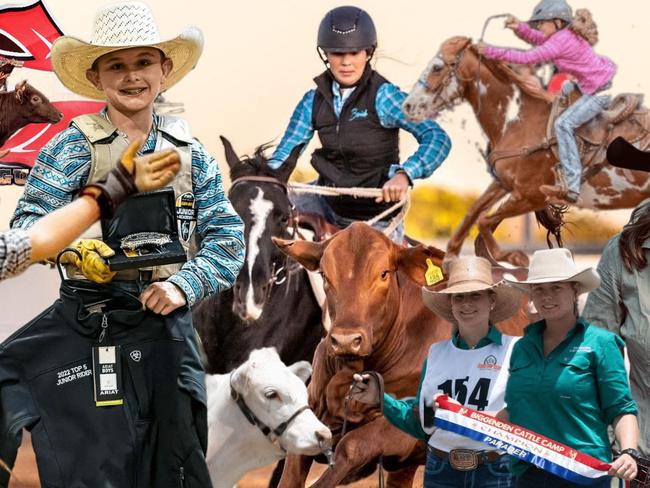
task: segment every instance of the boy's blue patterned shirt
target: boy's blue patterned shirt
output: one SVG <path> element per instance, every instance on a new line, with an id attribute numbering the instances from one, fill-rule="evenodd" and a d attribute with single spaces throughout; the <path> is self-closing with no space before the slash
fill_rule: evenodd
<path id="1" fill-rule="evenodd" d="M 197 140 L 191 145 L 191 160 L 192 182 L 197 208 L 197 229 L 200 248 L 195 257 L 185 263 L 180 271 L 167 280 L 177 285 L 185 293 L 188 305 L 192 305 L 201 299 L 229 288 L 235 281 L 245 257 L 245 248 L 242 221 L 234 210 L 223 189 L 221 175 L 215 160 Z M 43 216 L 69 203 L 85 184 L 89 175 L 91 158 L 90 147 L 85 138 L 77 128 L 72 126 L 58 134 L 43 147 L 31 172 L 11 222 L 11 227 L 27 229 Z M 155 151 L 157 117 L 154 113 L 154 124 L 139 155 Z"/>
<path id="2" fill-rule="evenodd" d="M 378 88 L 375 105 L 381 125 L 386 128 L 401 128 L 411 133 L 419 143 L 419 149 L 400 165 L 397 160 L 390 168 L 389 177 L 393 176 L 398 171 L 405 171 L 412 183 L 415 179 L 426 178 L 432 174 L 447 157 L 451 148 L 451 141 L 448 135 L 435 121 L 429 120 L 418 122 L 408 121 L 401 108 L 407 94 L 401 91 L 395 84 L 385 83 Z M 312 117 L 313 102 L 316 91 L 312 89 L 305 94 L 295 109 L 282 139 L 269 161 L 269 165 L 275 169 L 280 167 L 295 147 L 300 144 L 307 144 L 313 136 Z M 338 117 L 347 98 L 353 90 L 345 90 L 343 97 L 338 83 L 334 82 L 332 86 L 334 108 Z"/>

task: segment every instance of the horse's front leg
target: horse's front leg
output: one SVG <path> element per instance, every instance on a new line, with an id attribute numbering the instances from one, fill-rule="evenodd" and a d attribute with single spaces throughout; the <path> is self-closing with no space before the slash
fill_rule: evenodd
<path id="1" fill-rule="evenodd" d="M 351 473 L 365 465 L 376 460 L 380 455 L 407 458 L 417 446 L 417 440 L 400 431 L 389 423 L 384 417 L 380 417 L 346 434 L 338 443 L 335 451 L 334 466 L 326 471 L 311 488 L 330 488 L 339 484 Z M 401 483 L 405 481 L 411 484 L 412 478 L 408 481 L 408 476 L 404 477 L 392 477 L 396 482 Z M 398 484 L 394 487 L 410 487 L 410 484 Z"/>
<path id="2" fill-rule="evenodd" d="M 309 471 L 313 462 L 313 458 L 309 456 L 297 455 L 289 454 L 284 461 L 284 466 L 278 488 L 304 488 Z"/>
<path id="3" fill-rule="evenodd" d="M 475 201 L 467 212 L 463 220 L 450 239 L 447 246 L 447 254 L 445 257 L 445 261 L 459 256 L 463 242 L 474 224 L 477 220 L 480 214 L 488 210 L 501 198 L 508 192 L 494 180 L 476 201 Z"/>
<path id="4" fill-rule="evenodd" d="M 497 210 L 494 214 L 488 216 L 486 211 L 479 217 L 478 222 L 479 236 L 475 242 L 476 252 L 477 255 L 482 255 L 481 249 L 481 245 L 485 246 L 488 256 L 497 261 L 505 261 L 517 266 L 528 267 L 529 260 L 526 254 L 519 250 L 506 252 L 501 249 L 493 235 L 493 233 L 501 222 L 505 219 L 520 215 L 523 215 L 538 208 L 538 205 L 526 199 L 509 197 Z"/>

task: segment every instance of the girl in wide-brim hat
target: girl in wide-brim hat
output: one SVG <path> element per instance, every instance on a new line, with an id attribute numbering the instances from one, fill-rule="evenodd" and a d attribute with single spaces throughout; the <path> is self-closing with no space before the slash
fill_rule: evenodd
<path id="1" fill-rule="evenodd" d="M 498 410 L 503 408 L 510 353 L 517 338 L 501 334 L 494 324 L 515 314 L 522 304 L 523 293 L 502 282 L 493 283 L 491 265 L 486 259 L 475 257 L 460 257 L 451 262 L 448 280 L 444 289 L 433 291 L 422 288 L 423 301 L 433 312 L 455 324 L 452 339 L 431 345 L 426 362 L 423 366 L 417 398 L 409 400 L 398 400 L 384 395 L 384 415 L 394 425 L 415 437 L 426 441 L 428 451 L 424 482 L 425 488 L 434 488 L 451 486 L 480 488 L 493 486 L 514 487 L 514 478 L 510 475 L 508 455 L 498 450 L 487 450 L 483 444 L 447 431 L 433 429 L 433 417 L 436 406 L 435 399 L 439 394 L 446 394 L 469 407 L 481 410 Z M 371 403 L 377 398 L 373 383 L 357 382 L 359 392 L 353 394 L 354 398 Z M 461 456 L 458 448 L 464 451 L 465 457 Z"/>
<path id="2" fill-rule="evenodd" d="M 506 408 L 500 416 L 524 427 L 612 465 L 609 474 L 625 479 L 634 479 L 637 469 L 634 457 L 637 444 L 637 407 L 631 396 L 622 354 L 624 344 L 620 337 L 591 325 L 578 315 L 577 299 L 580 294 L 596 289 L 601 280 L 593 268 L 577 268 L 569 249 L 558 248 L 538 251 L 533 254 L 527 280 L 509 279 L 511 285 L 529 294 L 542 320 L 529 325 L 523 337 L 514 347 L 510 363 L 510 374 L 506 389 Z M 518 460 L 512 468 L 517 477 L 517 488 L 544 486 L 576 487 L 585 485 L 570 482 Z M 610 425 L 614 428 L 615 435 L 624 454 L 612 462 L 611 448 L 607 430 Z M 590 486 L 606 488 L 610 487 L 610 478 L 606 476 L 594 480 Z"/>

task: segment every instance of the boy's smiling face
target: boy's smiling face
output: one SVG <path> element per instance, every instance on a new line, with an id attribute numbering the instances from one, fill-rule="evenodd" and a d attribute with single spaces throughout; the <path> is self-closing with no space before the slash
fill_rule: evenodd
<path id="1" fill-rule="evenodd" d="M 161 87 L 172 68 L 171 59 L 165 58 L 160 50 L 149 47 L 137 47 L 115 51 L 104 55 L 98 58 L 91 69 L 86 72 L 86 76 L 99 90 L 103 91 L 110 106 L 125 114 L 133 114 L 146 110 L 150 110 L 156 97 L 160 93 Z"/>

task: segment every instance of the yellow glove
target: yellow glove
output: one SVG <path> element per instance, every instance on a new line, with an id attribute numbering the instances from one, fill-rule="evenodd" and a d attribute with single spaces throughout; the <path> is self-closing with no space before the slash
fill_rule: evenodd
<path id="1" fill-rule="evenodd" d="M 60 262 L 63 264 L 70 264 L 78 268 L 81 273 L 89 280 L 99 283 L 107 283 L 111 281 L 116 273 L 111 271 L 104 258 L 112 257 L 115 253 L 109 246 L 100 240 L 90 239 L 80 239 L 68 247 L 70 247 L 77 250 L 81 255 L 81 260 L 78 255 L 72 252 L 67 252 L 61 256 Z"/>

